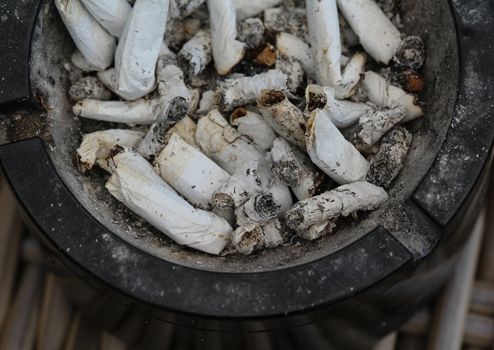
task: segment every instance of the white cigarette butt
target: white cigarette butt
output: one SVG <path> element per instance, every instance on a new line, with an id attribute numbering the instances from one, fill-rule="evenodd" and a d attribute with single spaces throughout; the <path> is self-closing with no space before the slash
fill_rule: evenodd
<path id="1" fill-rule="evenodd" d="M 221 186 L 228 181 L 230 175 L 196 148 L 190 145 L 179 136 L 173 133 L 168 143 L 156 160 L 156 167 L 160 176 L 195 207 L 207 210 L 211 210 L 211 200 L 215 191 Z"/>
<path id="2" fill-rule="evenodd" d="M 265 90 L 257 102 L 259 111 L 263 117 L 279 135 L 289 142 L 295 145 L 301 149 L 305 149 L 305 139 L 306 123 L 302 111 L 290 102 L 283 92 L 274 90 Z"/>
<path id="3" fill-rule="evenodd" d="M 256 101 L 256 99 L 260 97 L 263 90 L 278 90 L 282 91 L 287 89 L 287 76 L 279 70 L 274 69 L 252 76 L 233 79 L 227 79 L 223 85 L 222 104 L 225 111 L 231 111 L 236 107 L 252 103 Z"/>
<path id="4" fill-rule="evenodd" d="M 78 102 L 73 108 L 73 113 L 77 116 L 85 118 L 111 122 L 123 123 L 131 125 L 149 125 L 153 124 L 161 112 L 161 108 L 159 99 L 140 99 L 132 102 L 122 101 L 104 101 L 89 99 L 85 99 Z"/>
<path id="5" fill-rule="evenodd" d="M 306 6 L 309 32 L 313 55 L 317 80 L 319 84 L 334 87 L 342 83 L 340 59 L 342 51 L 341 46 L 340 32 L 336 0 L 306 0 Z"/>
<path id="6" fill-rule="evenodd" d="M 308 152 L 314 164 L 339 184 L 344 184 L 364 180 L 370 164 L 366 160 L 353 145 L 346 140 L 330 119 L 327 107 L 322 110 L 318 109 L 313 112 L 308 122 L 307 145 Z"/>
<path id="7" fill-rule="evenodd" d="M 367 52 L 377 61 L 385 64 L 389 63 L 401 42 L 401 34 L 377 4 L 372 0 L 337 0 L 339 8 L 346 20 L 360 40 L 361 44 Z"/>
<path id="8" fill-rule="evenodd" d="M 407 111 L 407 115 L 401 122 L 407 122 L 417 118 L 424 114 L 423 109 L 417 103 L 417 97 L 411 94 L 409 94 L 400 88 L 390 84 L 380 75 L 371 71 L 365 72 L 365 78 L 363 81 L 363 85 L 368 93 L 369 101 L 378 106 L 387 107 L 392 107 L 398 104 L 404 107 Z"/>
<path id="9" fill-rule="evenodd" d="M 257 147 L 250 142 L 246 137 L 239 134 L 225 119 L 218 110 L 213 110 L 206 116 L 201 118 L 197 123 L 196 141 L 200 146 L 203 152 L 230 174 L 234 174 L 236 170 L 244 168 L 249 161 L 265 159 L 265 154 Z"/>
<path id="10" fill-rule="evenodd" d="M 103 1 L 99 0 L 81 0 L 86 8 L 100 24 L 104 28 L 113 36 L 119 38 L 123 31 L 131 11 L 131 7 L 126 0 L 107 0 Z"/>
<path id="11" fill-rule="evenodd" d="M 312 226 L 318 224 L 323 224 L 336 219 L 341 216 L 347 216 L 355 213 L 360 210 L 372 210 L 378 207 L 388 200 L 388 196 L 383 188 L 371 184 L 367 182 L 355 182 L 355 183 L 344 185 L 339 187 L 334 190 L 326 192 L 320 195 L 306 199 L 295 204 L 286 214 L 286 222 L 289 227 L 298 231 L 307 229 Z"/>
<path id="12" fill-rule="evenodd" d="M 212 43 L 212 48 L 216 69 L 219 75 L 227 75 L 234 66 L 241 61 L 245 53 L 245 44 L 237 40 L 236 17 L 234 4 L 232 0 L 208 0 L 207 2 L 209 11 Z"/>
<path id="13" fill-rule="evenodd" d="M 82 143 L 77 150 L 79 168 L 84 172 L 92 169 L 95 164 L 98 164 L 107 170 L 106 159 L 111 149 L 118 145 L 122 147 L 134 147 L 141 141 L 144 136 L 144 132 L 124 129 L 111 129 L 109 130 L 99 131 L 83 135 Z"/>
<path id="14" fill-rule="evenodd" d="M 261 13 L 265 10 L 272 7 L 279 5 L 283 0 L 233 0 L 234 5 L 236 12 L 237 20 L 240 21 L 247 18 L 256 16 Z"/>
<path id="15" fill-rule="evenodd" d="M 118 45 L 115 57 L 115 62 L 116 76 L 119 94 L 129 100 L 135 100 L 148 94 L 154 89 L 156 79 L 155 77 L 156 65 L 162 44 L 167 21 L 169 2 L 168 0 L 137 0 L 132 10 L 121 37 Z"/>
<path id="16" fill-rule="evenodd" d="M 97 70 L 103 70 L 110 66 L 113 61 L 115 50 L 115 40 L 92 16 L 86 9 L 79 0 L 56 0 L 55 4 L 61 16 L 63 21 L 73 40 L 76 46 L 80 51 L 82 55 L 89 64 Z"/>
<path id="17" fill-rule="evenodd" d="M 271 148 L 276 137 L 277 137 L 274 131 L 271 127 L 259 114 L 240 107 L 235 110 L 230 117 L 230 121 L 233 126 L 236 126 L 239 133 L 248 137 L 258 146 L 263 150 L 267 151 Z"/>
<path id="18" fill-rule="evenodd" d="M 109 162 L 112 167 L 113 173 L 106 185 L 110 193 L 134 212 L 178 243 L 210 254 L 219 254 L 229 242 L 233 230 L 225 220 L 210 212 L 194 208 L 181 197 L 164 181 L 155 172 L 152 166 L 141 156 L 135 151 L 127 148 L 115 150 Z"/>

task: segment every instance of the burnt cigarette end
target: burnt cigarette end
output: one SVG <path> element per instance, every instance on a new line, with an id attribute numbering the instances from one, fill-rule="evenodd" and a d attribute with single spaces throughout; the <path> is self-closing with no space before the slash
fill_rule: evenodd
<path id="1" fill-rule="evenodd" d="M 282 160 L 273 164 L 272 170 L 279 180 L 287 185 L 292 187 L 298 185 L 302 176 L 301 169 L 295 160 Z"/>
<path id="2" fill-rule="evenodd" d="M 246 44 L 247 48 L 254 49 L 258 47 L 262 42 L 265 31 L 264 23 L 261 19 L 257 18 L 249 18 L 239 23 L 238 28 L 238 39 Z"/>
<path id="3" fill-rule="evenodd" d="M 264 245 L 264 233 L 262 227 L 258 225 L 251 225 L 244 227 L 240 227 L 234 232 L 232 240 L 232 244 L 236 251 L 239 253 L 247 255 L 257 250 L 261 249 Z"/>
<path id="4" fill-rule="evenodd" d="M 417 93 L 421 92 L 424 88 L 424 81 L 422 76 L 413 69 L 406 69 L 399 73 L 399 83 L 405 91 L 412 93 Z"/>
<path id="5" fill-rule="evenodd" d="M 363 103 L 368 101 L 369 99 L 368 91 L 362 83 L 363 78 L 354 88 L 350 97 L 350 101 L 357 103 Z"/>
<path id="6" fill-rule="evenodd" d="M 417 70 L 417 69 L 421 68 L 424 63 L 425 59 L 425 49 L 424 44 L 421 38 L 417 36 L 409 36 L 402 40 L 396 51 L 393 59 L 396 64 L 400 66 L 407 67 Z"/>
<path id="7" fill-rule="evenodd" d="M 189 105 L 187 101 L 184 97 L 175 97 L 170 103 L 170 105 L 167 114 L 168 112 L 168 117 L 167 121 L 170 126 L 175 124 L 186 116 L 188 111 Z"/>
<path id="8" fill-rule="evenodd" d="M 285 217 L 285 222 L 288 227 L 293 228 L 298 228 L 304 221 L 304 209 L 297 204 L 296 203 L 290 210 L 286 212 Z"/>
<path id="9" fill-rule="evenodd" d="M 124 152 L 125 150 L 122 146 L 118 145 L 117 145 L 113 147 L 112 147 L 108 153 L 108 159 L 112 159 L 113 158 L 119 154 Z"/>
<path id="10" fill-rule="evenodd" d="M 264 218 L 272 218 L 276 217 L 279 213 L 281 206 L 277 204 L 273 196 L 274 195 L 270 193 L 266 193 L 268 194 L 263 194 L 259 195 L 255 198 L 254 207 L 259 217 Z"/>
<path id="11" fill-rule="evenodd" d="M 388 188 L 396 177 L 398 176 L 402 168 L 412 141 L 412 135 L 405 128 L 396 126 L 384 138 L 378 153 L 371 162 L 369 171 L 367 175 L 367 181 L 377 186 Z"/>
<path id="12" fill-rule="evenodd" d="M 270 90 L 268 91 L 264 91 L 258 101 L 261 106 L 266 107 L 270 107 L 276 105 L 280 103 L 285 99 L 285 95 L 282 91 Z"/>
<path id="13" fill-rule="evenodd" d="M 230 120 L 233 124 L 235 120 L 236 120 L 246 116 L 247 114 L 247 110 L 243 107 L 238 107 L 240 108 L 236 108 L 232 113 L 230 117 Z"/>
<path id="14" fill-rule="evenodd" d="M 265 66 L 270 67 L 274 66 L 276 62 L 277 56 L 277 52 L 274 46 L 268 43 L 261 53 L 255 58 L 255 63 Z"/>
<path id="15" fill-rule="evenodd" d="M 231 210 L 235 209 L 235 205 L 234 201 L 232 197 L 225 193 L 218 192 L 213 195 L 212 200 L 212 204 L 216 209 L 223 210 Z"/>
<path id="16" fill-rule="evenodd" d="M 317 94 L 313 92 L 309 92 L 307 107 L 307 108 L 310 113 L 317 109 L 322 109 L 326 106 L 327 102 L 327 97 L 323 94 Z"/>

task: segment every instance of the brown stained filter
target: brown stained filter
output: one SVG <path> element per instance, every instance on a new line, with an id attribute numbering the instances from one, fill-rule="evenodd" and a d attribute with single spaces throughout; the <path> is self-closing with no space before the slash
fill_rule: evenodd
<path id="1" fill-rule="evenodd" d="M 272 44 L 267 44 L 263 51 L 255 58 L 255 62 L 260 65 L 265 65 L 263 66 L 271 67 L 275 65 L 277 57 L 277 53 L 275 48 Z"/>

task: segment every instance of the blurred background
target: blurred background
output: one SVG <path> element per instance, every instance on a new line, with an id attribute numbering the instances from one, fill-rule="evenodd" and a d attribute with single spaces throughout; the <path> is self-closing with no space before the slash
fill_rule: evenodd
<path id="1" fill-rule="evenodd" d="M 83 314 L 91 312 L 91 295 L 82 310 L 71 304 L 66 295 L 76 277 L 61 270 L 43 249 L 40 242 L 30 233 L 16 209 L 15 201 L 5 181 L 0 177 L 0 350 L 50 350 L 54 349 L 87 350 L 117 350 L 130 349 L 118 336 L 137 328 L 145 327 L 146 321 L 133 320 L 117 326 L 111 332 L 101 329 L 87 320 Z M 376 350 L 409 349 L 451 350 L 460 349 L 494 349 L 494 178 L 491 174 L 491 183 L 487 195 L 487 202 L 483 211 L 479 213 L 469 241 L 465 246 L 453 277 L 429 307 L 421 311 L 398 331 L 389 335 L 376 346 Z M 166 334 L 167 341 L 160 344 L 159 350 L 175 349 L 174 338 L 180 335 Z M 275 349 L 268 340 L 263 344 L 257 344 L 257 350 Z M 190 349 L 201 349 L 201 343 L 191 345 Z M 142 345 L 142 349 L 155 349 L 148 345 Z"/>

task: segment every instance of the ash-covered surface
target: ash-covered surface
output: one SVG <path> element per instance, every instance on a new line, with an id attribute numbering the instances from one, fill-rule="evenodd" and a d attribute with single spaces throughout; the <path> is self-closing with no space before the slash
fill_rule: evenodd
<path id="1" fill-rule="evenodd" d="M 401 173 L 390 189 L 390 201 L 383 207 L 373 212 L 361 215 L 358 220 L 350 218 L 339 221 L 336 233 L 315 242 L 295 241 L 285 246 L 270 250 L 265 250 L 250 256 L 231 255 L 224 257 L 215 257 L 180 247 L 165 236 L 145 223 L 116 201 L 103 187 L 107 175 L 98 172 L 84 175 L 76 169 L 75 154 L 83 133 L 110 128 L 110 124 L 78 119 L 72 113 L 68 93 L 72 73 L 64 69 L 64 64 L 69 63 L 73 46 L 52 4 L 48 2 L 43 6 L 36 30 L 32 61 L 32 80 L 34 90 L 39 92 L 49 107 L 46 116 L 50 135 L 44 135 L 50 142 L 50 154 L 59 174 L 81 204 L 101 223 L 124 240 L 149 253 L 171 262 L 201 269 L 230 272 L 248 272 L 278 269 L 309 262 L 335 252 L 350 244 L 381 224 L 396 237 L 418 257 L 427 253 L 437 238 L 432 230 L 415 230 L 411 222 L 426 219 L 424 214 L 414 209 L 402 210 L 404 200 L 408 199 L 434 160 L 447 131 L 455 101 L 458 76 L 458 64 L 454 26 L 448 2 L 429 0 L 418 1 L 410 0 L 401 3 L 404 33 L 420 35 L 424 39 L 428 56 L 424 71 L 426 87 L 421 99 L 427 103 L 426 116 L 406 126 L 414 133 L 412 148 Z M 427 232 L 423 237 L 416 232 Z"/>

